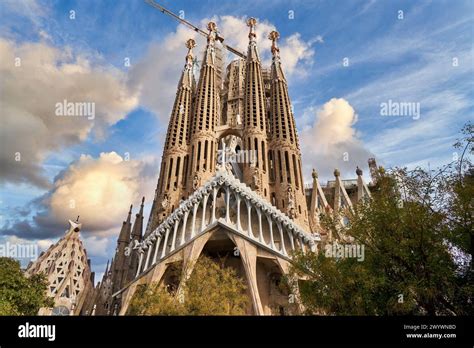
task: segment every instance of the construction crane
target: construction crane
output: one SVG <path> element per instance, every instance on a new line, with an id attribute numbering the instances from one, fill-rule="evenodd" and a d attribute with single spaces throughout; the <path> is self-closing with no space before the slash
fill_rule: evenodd
<path id="1" fill-rule="evenodd" d="M 168 15 L 177 20 L 177 21 L 205 37 L 207 37 L 208 33 L 182 18 L 157 3 L 153 0 L 145 0 L 146 3 L 157 9 L 163 13 Z M 224 38 L 217 34 L 217 38 L 221 43 L 223 47 L 232 53 L 246 60 L 246 55 L 234 48 L 224 43 Z"/>

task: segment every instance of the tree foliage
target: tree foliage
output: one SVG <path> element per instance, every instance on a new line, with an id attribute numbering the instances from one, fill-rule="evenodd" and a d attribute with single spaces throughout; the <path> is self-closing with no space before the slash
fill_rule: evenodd
<path id="1" fill-rule="evenodd" d="M 175 291 L 171 291 L 162 285 L 156 283 L 138 288 L 132 299 L 128 313 L 130 315 L 244 315 L 249 302 L 245 292 L 246 286 L 243 279 L 239 278 L 233 268 L 225 267 L 207 257 L 201 257 L 196 264 L 189 278 Z"/>
<path id="2" fill-rule="evenodd" d="M 19 262 L 13 259 L 4 257 L 0 257 L 0 315 L 36 315 L 41 307 L 53 307 L 53 300 L 46 295 L 47 286 L 48 282 L 43 274 L 38 274 L 27 278 L 21 270 Z"/>
<path id="3" fill-rule="evenodd" d="M 473 127 L 468 123 L 463 130 L 463 138 L 455 145 L 462 150 L 462 155 L 450 164 L 436 171 L 428 171 L 418 168 L 411 170 L 396 168 L 389 171 L 380 170 L 376 188 L 372 193 L 372 198 L 356 205 L 353 212 L 348 214 L 349 224 L 343 228 L 339 226 L 340 216 L 326 216 L 323 220 L 324 227 L 339 239 L 339 243 L 364 246 L 365 256 L 362 262 L 354 258 L 343 258 L 327 257 L 324 246 L 319 254 L 297 254 L 291 272 L 293 276 L 304 280 L 300 282 L 300 298 L 308 314 L 363 315 L 452 315 L 473 314 L 473 248 L 474 234 L 473 223 L 474 172 L 469 157 L 472 152 Z"/>

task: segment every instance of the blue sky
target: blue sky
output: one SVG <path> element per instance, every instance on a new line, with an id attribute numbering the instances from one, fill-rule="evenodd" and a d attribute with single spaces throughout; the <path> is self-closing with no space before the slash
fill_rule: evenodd
<path id="1" fill-rule="evenodd" d="M 119 227 L 130 202 L 136 205 L 142 194 L 151 197 L 157 178 L 163 138 L 166 131 L 168 113 L 185 56 L 184 39 L 193 33 L 142 1 L 75 1 L 5 0 L 0 3 L 0 37 L 5 43 L 2 53 L 2 75 L 8 79 L 0 97 L 7 106 L 0 109 L 2 121 L 8 119 L 3 130 L 12 136 L 3 138 L 2 166 L 9 166 L 8 159 L 15 150 L 14 140 L 33 133 L 30 147 L 38 147 L 29 164 L 12 173 L 2 171 L 0 239 L 42 240 L 44 245 L 60 236 L 66 228 L 65 213 L 60 208 L 61 188 L 83 187 L 78 177 L 91 175 L 106 167 L 118 178 L 114 185 L 125 192 L 116 216 Z M 250 16 L 258 18 L 262 28 L 276 27 L 281 35 L 283 65 L 286 70 L 301 143 L 307 178 L 313 166 L 327 179 L 335 167 L 341 168 L 343 177 L 352 177 L 356 164 L 366 169 L 367 157 L 374 155 L 384 166 L 438 166 L 453 160 L 453 144 L 463 124 L 473 117 L 473 53 L 474 1 L 348 1 L 209 1 L 160 1 L 164 6 L 177 13 L 183 10 L 186 19 L 203 27 L 206 19 L 215 18 L 223 34 L 237 33 L 243 37 L 225 36 L 227 42 L 244 50 L 246 33 L 240 33 L 237 23 Z M 11 127 L 16 111 L 34 124 L 35 110 L 40 114 L 45 109 L 40 107 L 42 97 L 55 95 L 60 102 L 65 95 L 59 89 L 78 96 L 98 97 L 98 117 L 93 124 L 66 123 L 62 126 L 39 117 L 46 126 L 40 138 L 34 139 L 38 128 Z M 106 259 L 112 255 L 118 229 L 111 223 L 103 225 L 83 220 L 85 237 L 95 271 L 102 272 Z M 420 103 L 420 118 L 380 116 L 380 104 L 388 101 Z M 26 61 L 36 65 L 31 75 L 17 77 L 10 58 L 51 49 L 54 53 Z M 108 165 L 117 162 L 115 157 L 99 156 L 113 152 L 122 159 L 129 155 L 133 169 Z M 114 215 L 112 206 L 95 209 L 96 213 Z M 134 176 L 141 181 L 139 186 L 125 186 Z M 113 93 L 116 89 L 131 97 L 126 100 Z M 266 38 L 258 37 L 258 44 L 264 52 Z M 80 214 L 79 207 L 68 215 L 72 218 Z M 27 98 L 31 99 L 24 114 L 22 109 Z M 343 154 L 347 152 L 351 160 L 343 161 Z M 130 60 L 131 66 L 123 66 L 126 58 Z M 47 77 L 52 68 L 55 76 Z M 76 19 L 69 18 L 71 9 Z M 267 49 L 262 57 L 270 57 Z M 26 82 L 17 88 L 22 78 Z"/>

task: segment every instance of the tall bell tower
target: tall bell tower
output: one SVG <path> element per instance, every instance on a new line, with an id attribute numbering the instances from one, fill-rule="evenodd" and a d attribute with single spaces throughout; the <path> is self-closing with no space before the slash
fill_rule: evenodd
<path id="1" fill-rule="evenodd" d="M 304 228 L 309 228 L 307 207 L 302 170 L 301 155 L 296 127 L 292 108 L 288 92 L 288 85 L 281 65 L 280 52 L 277 42 L 280 36 L 277 31 L 273 31 L 269 34 L 269 38 L 272 42 L 271 87 L 270 107 L 271 109 L 270 130 L 269 134 L 270 146 L 269 156 L 272 164 L 271 173 L 271 178 L 274 183 L 271 200 L 273 204 Z"/>
<path id="2" fill-rule="evenodd" d="M 257 46 L 255 27 L 257 22 L 255 18 L 249 18 L 246 23 L 249 28 L 249 42 L 246 63 L 245 89 L 244 94 L 243 141 L 244 149 L 256 155 L 248 157 L 256 159 L 250 163 L 244 163 L 243 176 L 244 182 L 262 197 L 269 201 L 268 166 L 266 153 L 268 149 L 267 142 L 266 115 L 266 102 L 261 62 Z"/>
<path id="3" fill-rule="evenodd" d="M 187 173 L 186 188 L 187 194 L 191 193 L 202 185 L 214 175 L 217 149 L 217 140 L 215 136 L 215 129 L 220 113 L 220 97 L 219 99 L 220 88 L 218 82 L 216 48 L 216 33 L 217 28 L 215 22 L 209 22 L 207 28 L 209 32 L 207 38 L 207 44 L 203 60 L 201 66 L 200 74 L 195 99 L 193 116 L 190 123 L 188 157 L 189 155 L 189 167 Z"/>
<path id="4" fill-rule="evenodd" d="M 193 71 L 193 49 L 196 45 L 194 39 L 190 39 L 185 43 L 188 50 L 185 60 L 186 62 L 179 82 L 173 107 L 170 118 L 162 157 L 160 173 L 149 221 L 147 228 L 147 233 L 157 227 L 161 221 L 173 211 L 178 206 L 179 202 L 186 194 L 187 174 L 189 164 L 188 147 L 187 139 L 188 135 L 188 126 L 190 123 L 193 109 L 192 105 L 193 93 L 195 89 L 195 81 Z"/>

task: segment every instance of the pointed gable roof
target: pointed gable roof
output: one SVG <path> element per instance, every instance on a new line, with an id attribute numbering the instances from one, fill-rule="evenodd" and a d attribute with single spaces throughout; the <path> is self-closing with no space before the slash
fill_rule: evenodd
<path id="1" fill-rule="evenodd" d="M 230 173 L 221 169 L 204 185 L 198 189 L 184 201 L 180 204 L 178 208 L 170 215 L 153 231 L 140 243 L 135 246 L 135 248 L 143 250 L 148 248 L 158 238 L 164 236 L 167 230 L 172 229 L 176 221 L 179 221 L 187 212 L 192 211 L 194 205 L 198 204 L 216 188 L 225 186 L 235 193 L 238 193 L 242 198 L 250 203 L 255 205 L 264 213 L 277 223 L 284 227 L 291 233 L 302 240 L 306 244 L 312 248 L 315 246 L 315 243 L 321 240 L 319 232 L 312 234 L 305 231 L 292 220 L 288 216 L 272 205 L 249 187 L 241 182 Z"/>

